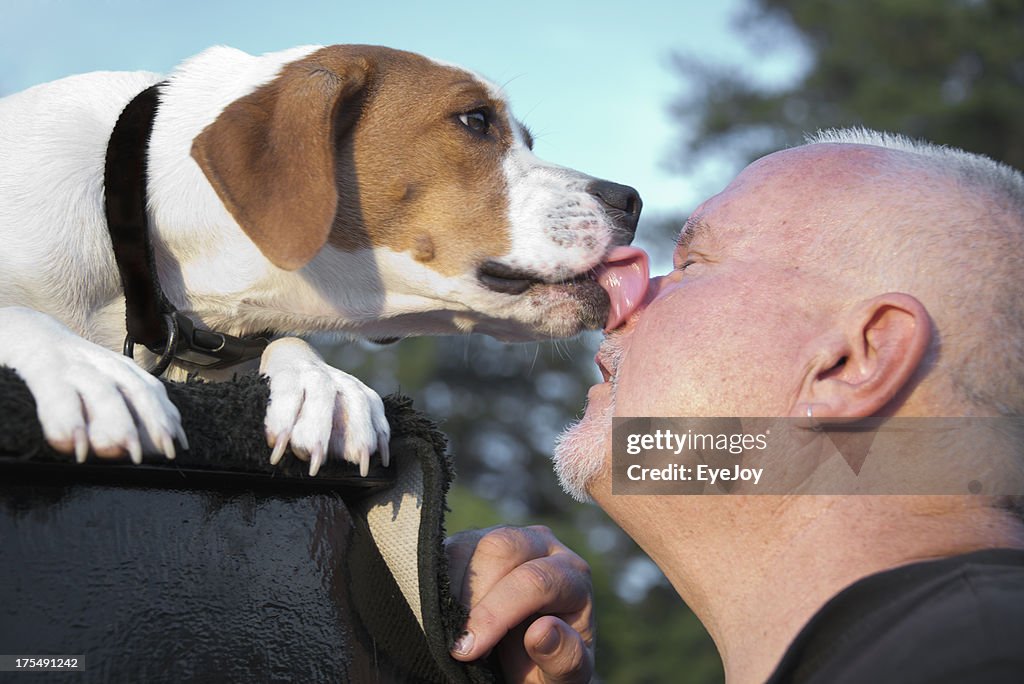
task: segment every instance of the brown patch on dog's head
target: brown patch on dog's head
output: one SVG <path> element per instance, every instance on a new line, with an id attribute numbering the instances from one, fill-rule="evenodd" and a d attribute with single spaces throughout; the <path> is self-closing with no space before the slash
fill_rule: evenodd
<path id="1" fill-rule="evenodd" d="M 339 141 L 337 178 L 341 187 L 337 219 L 330 238 L 331 245 L 347 251 L 370 246 L 384 246 L 398 252 L 411 251 L 416 259 L 446 276 L 469 271 L 485 257 L 500 255 L 508 249 L 507 192 L 501 161 L 513 139 L 508 111 L 483 83 L 465 71 L 440 65 L 420 56 L 388 50 L 375 55 L 377 69 L 372 95 L 365 101 L 361 121 L 350 134 Z M 460 121 L 460 116 L 472 116 L 474 124 L 486 125 L 486 132 L 476 132 Z"/>
<path id="2" fill-rule="evenodd" d="M 502 100 L 470 73 L 409 53 L 373 46 L 330 46 L 285 66 L 274 80 L 230 104 L 193 142 L 192 154 L 236 221 L 271 262 L 290 271 L 307 264 L 326 243 L 345 251 L 376 247 L 411 253 L 414 258 L 446 276 L 469 271 L 478 263 L 508 250 L 507 195 L 501 160 L 514 139 L 513 124 Z"/>

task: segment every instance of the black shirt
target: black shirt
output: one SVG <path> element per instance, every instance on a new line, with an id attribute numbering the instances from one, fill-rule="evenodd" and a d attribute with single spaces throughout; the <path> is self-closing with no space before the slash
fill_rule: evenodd
<path id="1" fill-rule="evenodd" d="M 831 599 L 802 629 L 769 679 L 769 684 L 870 683 L 898 682 L 904 684 L 947 682 L 1024 683 L 1024 550 L 993 549 L 932 561 L 914 563 L 861 579 Z"/>

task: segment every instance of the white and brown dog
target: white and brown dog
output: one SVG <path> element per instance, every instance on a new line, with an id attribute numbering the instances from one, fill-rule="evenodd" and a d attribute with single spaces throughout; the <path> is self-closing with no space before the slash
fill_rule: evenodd
<path id="1" fill-rule="evenodd" d="M 140 92 L 161 81 L 148 149 L 145 201 L 155 270 L 166 299 L 199 328 L 241 336 L 269 330 L 280 336 L 336 332 L 373 339 L 478 332 L 513 341 L 568 336 L 625 318 L 639 294 L 643 255 L 629 247 L 642 205 L 635 190 L 544 162 L 532 154 L 530 133 L 513 118 L 500 89 L 465 70 L 402 51 L 367 46 L 301 47 L 257 57 L 223 46 L 203 52 L 164 77 L 145 72 L 91 73 L 44 84 L 0 100 L 0 362 L 15 369 L 28 384 L 48 443 L 83 460 L 90 451 L 101 456 L 128 454 L 138 463 L 144 451 L 174 456 L 175 440 L 186 445 L 178 414 L 160 383 L 120 351 L 125 334 L 126 304 L 104 209 L 104 165 L 108 141 L 123 109 Z M 311 347 L 293 337 L 281 337 L 263 350 L 260 368 L 272 385 L 266 425 L 275 463 L 288 445 L 316 471 L 330 453 L 367 467 L 371 452 L 387 459 L 388 428 L 379 396 L 356 379 L 325 364 Z M 140 349 L 139 363 L 151 364 L 154 356 Z M 179 379 L 190 365 L 174 362 Z"/>

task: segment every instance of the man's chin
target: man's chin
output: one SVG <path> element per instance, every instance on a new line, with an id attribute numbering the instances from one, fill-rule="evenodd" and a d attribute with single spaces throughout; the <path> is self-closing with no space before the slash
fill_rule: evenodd
<path id="1" fill-rule="evenodd" d="M 556 439 L 553 455 L 554 470 L 564 491 L 577 501 L 587 502 L 592 500 L 589 492 L 592 482 L 605 470 L 605 456 L 611 435 L 614 404 L 612 400 L 610 382 L 593 386 L 589 391 L 586 409 L 583 418 L 565 429 Z"/>

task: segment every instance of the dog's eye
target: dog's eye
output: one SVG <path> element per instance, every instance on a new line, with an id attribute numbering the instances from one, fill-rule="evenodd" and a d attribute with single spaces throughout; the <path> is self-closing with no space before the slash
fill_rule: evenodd
<path id="1" fill-rule="evenodd" d="M 484 136 L 488 133 L 490 126 L 490 120 L 489 113 L 485 110 L 474 110 L 459 115 L 458 118 L 461 124 L 473 131 Z"/>

